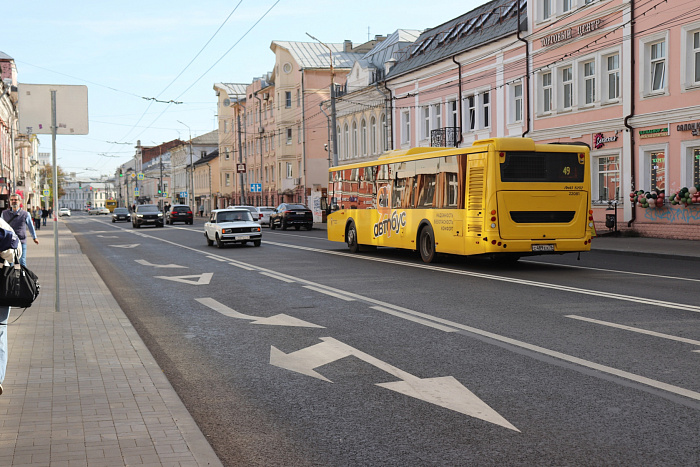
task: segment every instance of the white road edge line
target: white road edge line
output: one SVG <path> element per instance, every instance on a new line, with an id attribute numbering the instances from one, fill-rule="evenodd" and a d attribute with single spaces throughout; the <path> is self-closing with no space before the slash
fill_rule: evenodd
<path id="1" fill-rule="evenodd" d="M 321 293 L 346 301 L 355 301 L 355 298 L 353 298 L 341 293 L 332 292 L 321 287 L 309 285 L 305 285 L 302 287 Z"/>
<path id="2" fill-rule="evenodd" d="M 437 329 L 446 332 L 455 332 L 458 330 L 456 328 L 442 325 L 428 320 L 419 318 L 408 314 L 402 313 L 386 307 L 378 306 L 371 306 L 370 308 L 374 309 L 381 312 L 385 313 L 417 323 Z"/>
<path id="3" fill-rule="evenodd" d="M 275 279 L 289 283 L 293 283 L 297 281 L 292 279 L 291 279 L 281 276 L 277 274 L 270 273 L 263 271 L 257 271 L 261 274 Z"/>
<path id="4" fill-rule="evenodd" d="M 690 344 L 700 346 L 700 341 L 680 337 L 634 327 L 584 317 L 575 315 L 566 315 L 565 317 L 577 320 L 598 324 L 606 326 L 630 331 L 676 341 Z"/>

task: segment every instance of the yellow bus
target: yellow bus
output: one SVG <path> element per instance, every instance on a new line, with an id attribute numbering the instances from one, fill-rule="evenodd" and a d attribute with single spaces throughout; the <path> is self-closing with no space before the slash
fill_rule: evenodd
<path id="1" fill-rule="evenodd" d="M 433 262 L 440 253 L 463 255 L 485 255 L 505 261 L 516 261 L 522 256 L 589 251 L 593 225 L 590 194 L 589 149 L 587 145 L 539 144 L 528 138 L 495 138 L 475 141 L 470 148 L 443 148 L 423 147 L 388 152 L 374 161 L 329 168 L 329 213 L 327 219 L 328 240 L 346 243 L 353 254 L 363 247 L 390 247 L 417 250 L 425 263 Z"/>
<path id="2" fill-rule="evenodd" d="M 117 201 L 113 199 L 109 199 L 105 201 L 105 207 L 112 213 L 117 206 Z"/>

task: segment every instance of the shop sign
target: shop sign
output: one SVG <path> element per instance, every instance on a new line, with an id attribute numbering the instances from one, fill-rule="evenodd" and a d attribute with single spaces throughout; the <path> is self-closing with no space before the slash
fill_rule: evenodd
<path id="1" fill-rule="evenodd" d="M 616 131 L 614 135 L 609 137 L 604 137 L 603 133 L 598 133 L 594 135 L 593 141 L 595 149 L 600 149 L 606 144 L 604 143 L 615 142 L 618 140 L 618 135 L 619 131 Z"/>
<path id="2" fill-rule="evenodd" d="M 575 36 L 582 36 L 600 28 L 603 22 L 602 19 L 597 19 L 580 25 L 576 28 L 570 28 L 545 37 L 541 39 L 541 46 L 545 47 L 570 39 Z"/>
<path id="3" fill-rule="evenodd" d="M 646 130 L 640 130 L 639 132 L 640 138 L 644 139 L 645 138 L 663 137 L 668 136 L 669 132 L 668 127 L 660 128 Z"/>
<path id="4" fill-rule="evenodd" d="M 700 136 L 700 121 L 695 123 L 683 124 L 677 125 L 677 131 L 691 131 L 692 136 Z"/>

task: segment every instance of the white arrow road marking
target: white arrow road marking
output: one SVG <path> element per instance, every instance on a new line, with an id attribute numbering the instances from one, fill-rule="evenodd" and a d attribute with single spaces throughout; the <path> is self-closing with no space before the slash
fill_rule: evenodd
<path id="1" fill-rule="evenodd" d="M 121 248 L 134 248 L 140 246 L 140 244 L 126 244 L 124 245 L 109 245 L 110 247 Z"/>
<path id="2" fill-rule="evenodd" d="M 330 337 L 324 337 L 321 343 L 287 354 L 271 345 L 270 364 L 329 382 L 332 382 L 318 373 L 313 369 L 349 356 L 354 356 L 400 379 L 402 381 L 376 384 L 379 386 L 430 403 L 519 432 L 519 430 L 465 387 L 453 377 L 419 378 L 335 339 Z"/>
<path id="3" fill-rule="evenodd" d="M 283 314 L 275 315 L 267 318 L 259 317 L 243 314 L 232 309 L 211 298 L 200 298 L 195 300 L 204 305 L 226 316 L 239 319 L 251 320 L 253 324 L 300 327 L 323 328 L 325 327 L 318 325 L 287 315 Z"/>
<path id="4" fill-rule="evenodd" d="M 647 330 L 614 323 L 579 316 L 573 315 L 566 315 L 566 317 L 582 321 L 584 321 L 611 327 L 630 331 L 662 338 L 695 345 L 700 346 L 700 341 L 689 339 Z"/>
<path id="5" fill-rule="evenodd" d="M 203 273 L 199 275 L 175 276 L 153 276 L 156 278 L 174 281 L 188 284 L 193 285 L 208 285 L 213 277 L 213 273 Z M 195 278 L 198 280 L 191 280 Z"/>
<path id="6" fill-rule="evenodd" d="M 145 266 L 149 266 L 159 268 L 187 268 L 189 267 L 175 264 L 166 264 L 162 265 L 154 264 L 142 259 L 138 259 L 140 260 L 135 260 L 136 262 Z"/>

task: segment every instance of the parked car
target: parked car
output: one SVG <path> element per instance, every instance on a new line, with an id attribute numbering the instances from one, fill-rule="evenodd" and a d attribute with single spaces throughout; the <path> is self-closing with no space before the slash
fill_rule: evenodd
<path id="1" fill-rule="evenodd" d="M 256 207 L 248 205 L 240 205 L 238 206 L 228 206 L 227 209 L 244 209 L 249 211 L 254 221 L 259 222 L 260 222 L 261 216 Z"/>
<path id="2" fill-rule="evenodd" d="M 158 206 L 154 204 L 144 204 L 140 205 L 136 205 L 135 210 L 131 215 L 132 227 L 135 228 L 139 228 L 143 225 L 154 225 L 157 227 L 164 227 L 164 222 L 163 213 L 159 211 Z"/>
<path id="3" fill-rule="evenodd" d="M 166 222 L 172 226 L 175 222 L 181 222 L 192 225 L 193 223 L 193 212 L 191 208 L 187 205 L 173 205 L 166 213 Z"/>
<path id="4" fill-rule="evenodd" d="M 247 209 L 227 208 L 212 211 L 208 222 L 205 223 L 205 230 L 204 235 L 208 246 L 212 246 L 216 242 L 217 247 L 221 248 L 229 243 L 238 243 L 245 244 L 251 241 L 255 247 L 260 247 L 262 236 L 260 223 L 255 222 L 250 212 Z"/>
<path id="5" fill-rule="evenodd" d="M 270 228 L 274 230 L 277 226 L 283 230 L 285 230 L 292 225 L 297 231 L 303 226 L 307 228 L 307 230 L 312 230 L 313 226 L 313 214 L 311 210 L 304 205 L 293 203 L 283 203 L 278 206 L 273 213 L 270 214 Z"/>
<path id="6" fill-rule="evenodd" d="M 118 207 L 113 209 L 112 216 L 112 222 L 114 223 L 118 221 L 127 221 L 127 222 L 131 220 L 131 214 L 130 214 L 128 209 L 123 207 Z"/>
<path id="7" fill-rule="evenodd" d="M 71 212 L 69 208 L 60 208 L 58 214 L 59 217 L 67 216 L 69 217 L 71 216 Z"/>
<path id="8" fill-rule="evenodd" d="M 270 225 L 270 214 L 274 211 L 275 207 L 261 206 L 259 207 L 255 207 L 258 212 L 260 217 L 259 216 L 259 221 L 261 225 Z"/>
<path id="9" fill-rule="evenodd" d="M 94 206 L 89 208 L 88 214 L 91 215 L 101 215 L 99 214 L 109 215 L 110 213 L 109 209 L 108 209 L 104 207 L 98 207 Z"/>

